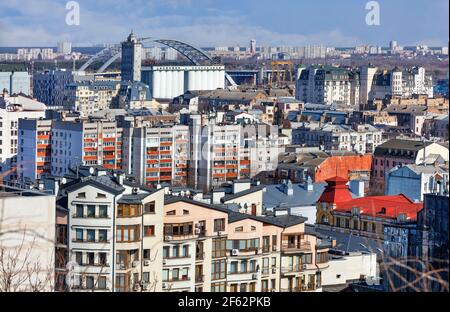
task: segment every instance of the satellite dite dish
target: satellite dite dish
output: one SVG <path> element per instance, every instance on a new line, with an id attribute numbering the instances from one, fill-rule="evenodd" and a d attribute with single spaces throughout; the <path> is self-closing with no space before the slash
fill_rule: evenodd
<path id="1" fill-rule="evenodd" d="M 93 175 L 95 171 L 96 170 L 92 167 L 89 168 L 89 172 L 92 176 Z"/>
<path id="2" fill-rule="evenodd" d="M 67 182 L 67 179 L 66 178 L 62 178 L 61 182 L 64 186 Z"/>

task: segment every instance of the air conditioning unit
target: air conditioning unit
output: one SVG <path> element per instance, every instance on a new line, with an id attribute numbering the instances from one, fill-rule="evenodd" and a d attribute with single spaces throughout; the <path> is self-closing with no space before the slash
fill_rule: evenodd
<path id="1" fill-rule="evenodd" d="M 150 265 L 150 261 L 148 260 L 144 260 L 144 266 L 149 266 Z"/>
<path id="2" fill-rule="evenodd" d="M 272 251 L 276 252 L 277 250 L 277 246 L 272 246 Z"/>
<path id="3" fill-rule="evenodd" d="M 221 231 L 218 231 L 217 234 L 219 236 L 223 235 L 222 234 Z"/>
<path id="4" fill-rule="evenodd" d="M 134 291 L 139 291 L 141 288 L 139 284 L 135 284 L 133 288 Z"/>
<path id="5" fill-rule="evenodd" d="M 276 267 L 273 267 L 272 270 L 272 274 L 275 274 L 276 272 Z"/>
<path id="6" fill-rule="evenodd" d="M 143 284 L 142 287 L 143 292 L 144 291 L 148 291 L 149 289 L 149 285 L 147 284 Z"/>
<path id="7" fill-rule="evenodd" d="M 139 265 L 139 261 L 133 261 L 132 263 L 132 267 L 137 267 Z"/>
<path id="8" fill-rule="evenodd" d="M 166 259 L 163 259 L 162 262 L 164 266 L 167 262 Z"/>
<path id="9" fill-rule="evenodd" d="M 196 228 L 195 230 L 195 234 L 197 235 L 201 234 L 201 229 L 200 228 Z"/>
<path id="10" fill-rule="evenodd" d="M 252 274 L 252 279 L 254 280 L 258 279 L 258 274 L 254 273 L 256 274 Z"/>
<path id="11" fill-rule="evenodd" d="M 307 266 L 308 268 L 307 264 L 302 264 L 302 270 L 307 270 Z"/>
<path id="12" fill-rule="evenodd" d="M 162 283 L 162 288 L 165 289 L 167 288 L 167 283 Z"/>
<path id="13" fill-rule="evenodd" d="M 195 228 L 200 228 L 201 226 L 201 224 L 200 223 L 196 223 L 195 226 Z"/>
<path id="14" fill-rule="evenodd" d="M 165 241 L 169 241 L 172 240 L 172 236 L 165 236 Z"/>
<path id="15" fill-rule="evenodd" d="M 234 256 L 238 256 L 239 254 L 239 249 L 232 249 L 231 255 Z"/>

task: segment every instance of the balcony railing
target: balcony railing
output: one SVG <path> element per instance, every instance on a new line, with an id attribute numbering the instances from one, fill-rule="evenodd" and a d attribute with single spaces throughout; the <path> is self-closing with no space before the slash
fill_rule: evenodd
<path id="1" fill-rule="evenodd" d="M 162 258 L 168 260 L 179 259 L 186 259 L 191 258 L 191 255 L 189 254 L 185 255 L 171 256 L 165 256 Z"/>
<path id="2" fill-rule="evenodd" d="M 205 253 L 203 252 L 199 253 L 196 253 L 196 260 L 204 260 L 205 256 Z"/>
<path id="3" fill-rule="evenodd" d="M 299 264 L 291 267 L 282 267 L 281 269 L 281 273 L 283 274 L 290 273 L 294 273 L 301 272 L 305 270 L 305 268 L 303 268 L 303 264 Z"/>
<path id="4" fill-rule="evenodd" d="M 301 242 L 291 243 L 283 243 L 282 246 L 282 251 L 287 252 L 311 252 L 312 250 L 311 246 L 311 242 L 307 241 L 299 241 Z"/>

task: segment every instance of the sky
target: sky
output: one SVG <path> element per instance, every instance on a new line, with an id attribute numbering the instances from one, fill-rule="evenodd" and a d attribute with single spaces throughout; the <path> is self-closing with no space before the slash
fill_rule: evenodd
<path id="1" fill-rule="evenodd" d="M 66 8 L 67 0 L 0 0 L 0 46 L 56 46 L 57 41 L 70 40 L 74 46 L 89 46 L 102 43 L 112 44 L 122 42 L 132 28 L 139 37 L 150 37 L 158 39 L 175 39 L 203 47 L 212 46 L 248 46 L 250 39 L 256 39 L 258 45 L 273 46 L 300 46 L 318 44 L 327 46 L 348 47 L 364 44 L 388 46 L 389 41 L 394 40 L 405 46 L 423 44 L 431 46 L 447 46 L 449 38 L 449 0 L 378 0 L 380 11 L 380 26 L 370 26 L 366 24 L 366 16 L 369 12 L 366 8 L 367 0 L 186 0 L 78 0 L 80 11 L 80 25 L 67 25 L 66 16 L 69 12 Z"/>

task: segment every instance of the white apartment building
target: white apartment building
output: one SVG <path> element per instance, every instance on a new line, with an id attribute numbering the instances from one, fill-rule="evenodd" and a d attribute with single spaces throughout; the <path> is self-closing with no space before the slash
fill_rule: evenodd
<path id="1" fill-rule="evenodd" d="M 18 175 L 16 171 L 18 147 L 18 129 L 19 119 L 24 118 L 44 118 L 45 114 L 46 106 L 42 103 L 27 97 L 19 95 L 10 96 L 7 92 L 3 92 L 3 94 L 0 98 L 0 177 L 9 180 L 17 179 Z"/>
<path id="2" fill-rule="evenodd" d="M 89 81 L 85 82 L 75 82 L 66 86 L 66 91 L 67 99 L 64 103 L 64 108 L 70 110 L 79 112 L 84 116 L 88 116 L 98 111 L 109 108 L 113 99 L 118 95 L 120 88 L 120 82 L 110 81 Z"/>
<path id="3" fill-rule="evenodd" d="M 127 292 L 132 291 L 150 291 L 157 292 L 162 290 L 162 278 L 161 274 L 162 262 L 163 208 L 164 194 L 162 190 L 149 190 L 135 187 L 124 182 L 124 176 L 119 173 L 113 177 L 102 171 L 98 171 L 92 175 L 80 179 L 78 183 L 65 187 L 67 193 L 69 209 L 69 255 L 72 266 L 71 276 L 68 287 L 73 291 Z"/>
<path id="4" fill-rule="evenodd" d="M 363 154 L 372 153 L 378 145 L 383 144 L 382 131 L 370 125 L 358 125 L 354 128 L 344 125 L 340 125 L 326 124 L 322 126 L 319 124 L 308 124 L 303 123 L 301 127 L 293 130 L 293 145 L 316 146 L 322 147 L 325 150 L 334 150 L 351 151 Z"/>
<path id="5" fill-rule="evenodd" d="M 26 66 L 19 64 L 0 64 L 0 92 L 3 92 L 5 90 L 12 95 L 21 93 L 27 95 L 31 95 L 31 76 L 28 72 Z"/>
<path id="6" fill-rule="evenodd" d="M 350 80 L 350 76 L 348 71 L 341 68 L 330 66 L 311 66 L 308 68 L 298 68 L 296 87 L 296 99 L 306 103 L 321 104 L 326 104 L 330 105 L 336 103 L 346 105 L 353 105 L 356 103 L 351 103 L 351 90 L 352 84 Z"/>
<path id="7" fill-rule="evenodd" d="M 115 121 L 99 120 L 79 120 L 77 121 L 55 121 L 52 126 L 51 141 L 52 150 L 51 159 L 51 174 L 57 176 L 62 176 L 67 173 L 69 168 L 78 165 L 97 165 L 102 166 L 107 169 L 122 169 L 122 139 L 123 129 L 118 127 Z"/>
<path id="8" fill-rule="evenodd" d="M 0 288 L 0 292 L 19 292 L 24 291 L 49 292 L 54 290 L 55 266 L 56 210 L 55 206 L 56 198 L 47 194 L 0 185 L 0 247 L 2 251 L 2 276 L 12 276 L 9 288 L 2 281 Z"/>

